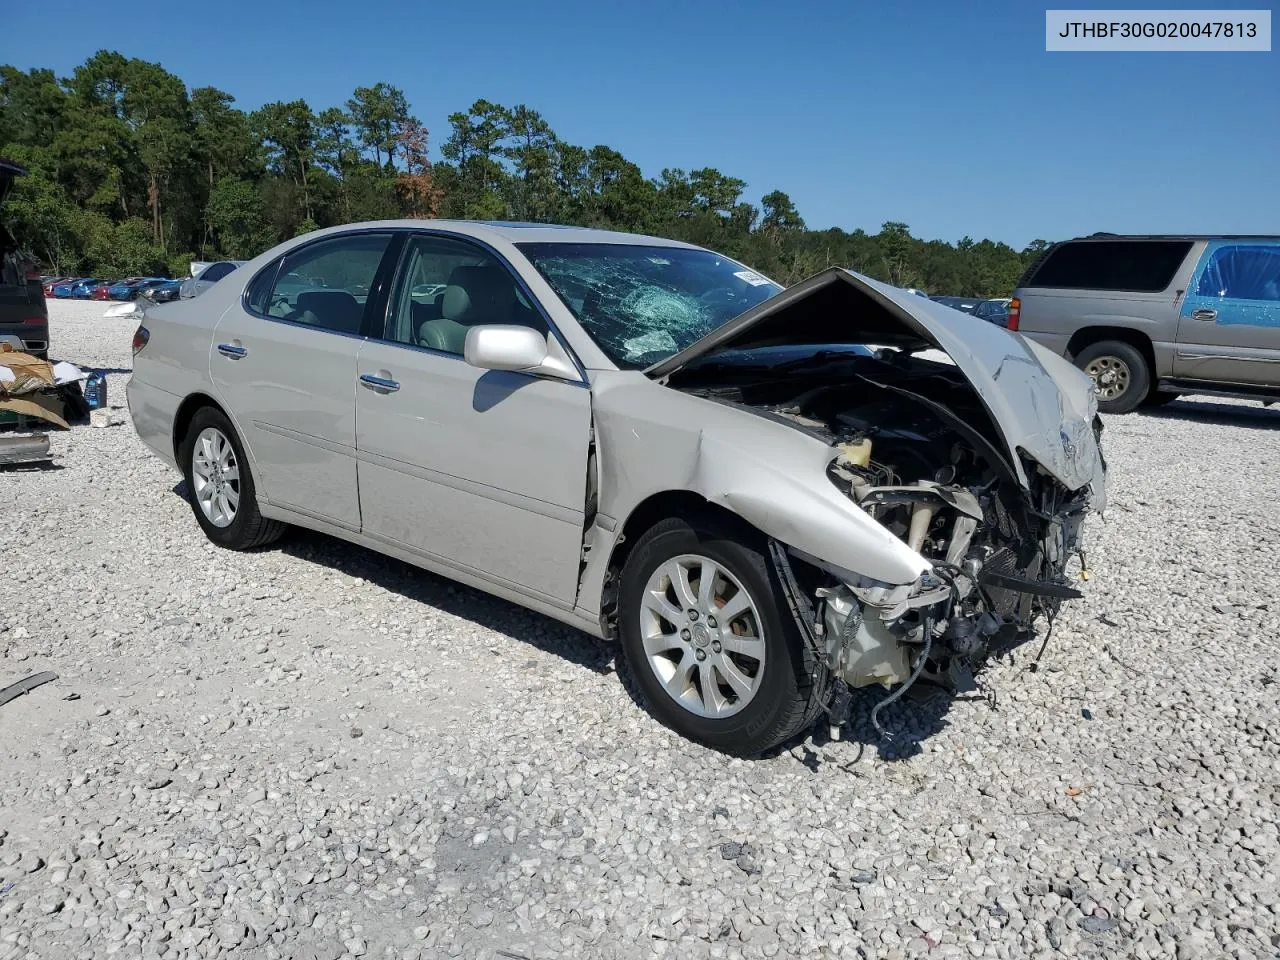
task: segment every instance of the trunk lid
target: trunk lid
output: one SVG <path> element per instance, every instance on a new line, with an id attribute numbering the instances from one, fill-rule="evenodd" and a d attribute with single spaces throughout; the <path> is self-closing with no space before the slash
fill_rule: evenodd
<path id="1" fill-rule="evenodd" d="M 1092 424 L 1087 377 L 1072 368 L 1050 371 L 1022 337 L 979 319 L 841 268 L 831 268 L 782 292 L 733 319 L 670 358 L 646 369 L 647 374 L 662 381 L 689 365 L 720 352 L 786 344 L 870 344 L 916 350 L 932 347 L 944 350 L 975 389 L 1007 443 L 1012 465 L 1024 485 L 1029 485 L 1018 452 L 1026 454 L 1072 491 L 1093 483 L 1095 499 L 1102 499 L 1105 472 Z"/>

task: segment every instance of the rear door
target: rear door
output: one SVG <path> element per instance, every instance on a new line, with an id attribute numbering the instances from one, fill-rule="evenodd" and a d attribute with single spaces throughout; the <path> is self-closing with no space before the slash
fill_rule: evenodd
<path id="1" fill-rule="evenodd" d="M 1280 386 L 1280 243 L 1263 241 L 1219 241 L 1208 244 L 1193 276 L 1179 314 L 1174 370 L 1179 378 L 1263 386 Z"/>
<path id="2" fill-rule="evenodd" d="M 574 604 L 582 545 L 591 426 L 590 392 L 587 383 L 480 369 L 467 363 L 462 355 L 466 330 L 480 323 L 528 325 L 547 335 L 552 353 L 568 358 L 545 316 L 499 256 L 463 238 L 419 234 L 406 243 L 400 273 L 392 289 L 382 336 L 365 341 L 359 353 L 356 417 L 360 496 L 364 533 L 568 609 Z"/>
<path id="3" fill-rule="evenodd" d="M 271 503 L 356 531 L 361 528 L 355 457 L 355 416 L 356 364 L 367 301 L 392 237 L 388 232 L 355 232 L 327 237 L 294 249 L 253 279 L 244 298 L 228 309 L 217 324 L 210 355 L 210 374 L 255 460 L 260 488 Z M 292 287 L 278 281 L 296 269 L 316 280 L 314 288 Z"/>

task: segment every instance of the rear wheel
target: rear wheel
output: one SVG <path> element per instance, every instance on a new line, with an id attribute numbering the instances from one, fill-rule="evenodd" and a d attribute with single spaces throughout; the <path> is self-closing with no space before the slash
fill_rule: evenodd
<path id="1" fill-rule="evenodd" d="M 759 542 L 741 532 L 706 521 L 673 519 L 659 523 L 640 538 L 622 571 L 620 637 L 626 668 L 648 709 L 659 720 L 685 737 L 730 754 L 755 755 L 788 740 L 814 721 L 819 698 L 812 676 L 814 663 L 788 610 L 779 601 L 780 587 Z"/>
<path id="2" fill-rule="evenodd" d="M 1147 362 L 1139 350 L 1130 344 L 1122 341 L 1108 340 L 1090 344 L 1074 357 L 1076 365 L 1092 378 L 1097 388 L 1100 411 L 1108 413 L 1127 413 L 1136 408 L 1148 395 L 1150 384 L 1150 373 Z"/>
<path id="3" fill-rule="evenodd" d="M 192 417 L 182 448 L 182 464 L 193 511 L 198 523 L 211 541 L 229 549 L 244 550 L 268 544 L 279 538 L 286 528 L 283 523 L 263 517 L 258 509 L 252 473 L 238 437 L 228 418 L 215 407 L 203 407 Z"/>

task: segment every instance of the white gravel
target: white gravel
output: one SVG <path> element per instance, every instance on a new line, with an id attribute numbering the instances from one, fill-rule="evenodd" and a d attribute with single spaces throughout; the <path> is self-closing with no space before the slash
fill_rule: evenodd
<path id="1" fill-rule="evenodd" d="M 128 425 L 58 435 L 59 470 L 0 473 L 4 583 L 0 593 L 0 685 L 48 668 L 60 679 L 0 708 L 0 960 L 24 957 L 797 957 L 1275 957 L 1280 949 L 1279 587 L 1273 574 L 1280 544 L 1280 409 L 1185 399 L 1160 412 L 1108 419 L 1105 444 L 1115 480 L 1109 516 L 1091 525 L 1093 579 L 1086 600 L 1066 606 L 1039 672 L 1026 672 L 1032 648 L 985 675 L 998 700 L 919 699 L 887 709 L 899 737 L 879 751 L 866 719 L 875 694 L 862 700 L 849 742 L 806 742 L 761 762 L 731 760 L 676 738 L 638 709 L 614 673 L 612 648 L 550 621 L 375 554 L 304 532 L 260 553 L 234 554 L 212 547 L 199 532 L 171 472 L 147 453 Z M 55 356 L 109 370 L 110 402 L 123 410 L 132 322 L 100 320 L 101 304 L 51 303 Z"/>

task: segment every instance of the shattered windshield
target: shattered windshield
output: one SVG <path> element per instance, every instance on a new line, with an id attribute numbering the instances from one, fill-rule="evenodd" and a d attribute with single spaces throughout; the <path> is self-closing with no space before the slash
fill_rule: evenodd
<path id="1" fill-rule="evenodd" d="M 781 287 L 730 259 L 704 250 L 654 246 L 544 243 L 519 245 L 520 249 L 551 286 L 602 350 L 622 369 L 641 369 L 670 357 L 749 308 L 781 291 Z"/>

